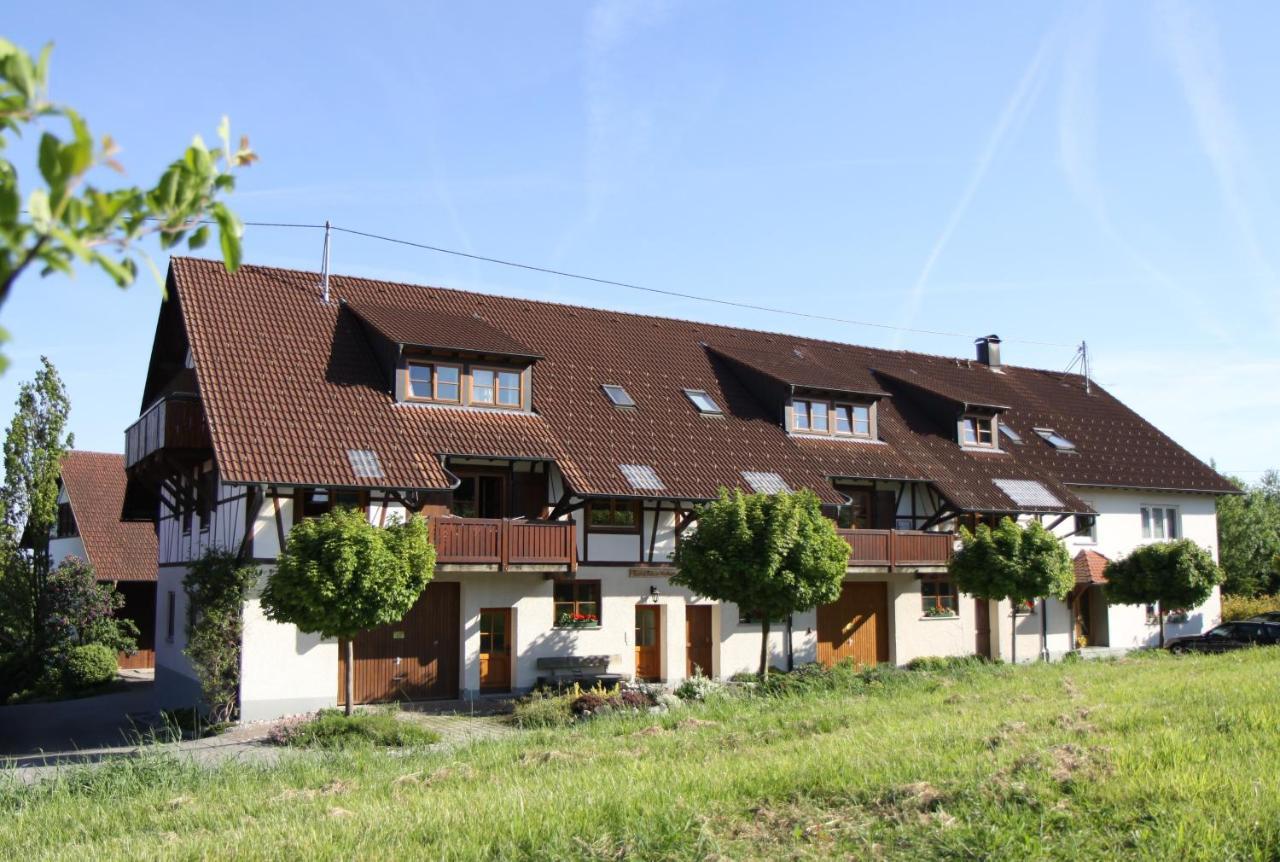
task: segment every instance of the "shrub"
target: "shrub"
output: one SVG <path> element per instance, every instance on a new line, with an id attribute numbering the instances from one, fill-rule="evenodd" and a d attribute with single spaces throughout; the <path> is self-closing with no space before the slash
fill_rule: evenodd
<path id="1" fill-rule="evenodd" d="M 1247 619 L 1266 612 L 1280 611 L 1280 594 L 1272 595 L 1261 595 L 1253 597 L 1240 595 L 1224 595 L 1222 597 L 1222 621 L 1230 621 Z"/>
<path id="2" fill-rule="evenodd" d="M 117 670 L 117 656 L 109 647 L 99 644 L 75 645 L 67 650 L 61 671 L 62 682 L 68 691 L 76 691 L 103 684 L 113 679 Z"/>
<path id="3" fill-rule="evenodd" d="M 340 709 L 321 710 L 313 719 L 281 723 L 275 727 L 269 737 L 278 744 L 300 747 L 340 750 L 363 748 L 423 746 L 440 741 L 439 734 L 409 721 L 401 720 L 393 709 L 347 715 Z"/>
<path id="4" fill-rule="evenodd" d="M 201 686 L 204 705 L 211 723 L 218 724 L 233 719 L 239 703 L 240 661 L 243 624 L 243 604 L 251 588 L 258 578 L 258 570 L 251 566 L 240 566 L 233 555 L 217 549 L 211 549 L 190 566 L 182 584 L 188 598 L 185 631 L 187 642 L 184 653 L 190 660 Z"/>
<path id="5" fill-rule="evenodd" d="M 922 656 L 911 660 L 905 665 L 905 669 L 909 671 L 942 673 L 954 671 L 968 670 L 991 664 L 991 660 L 983 656 L 973 655 L 966 656 Z"/>
<path id="6" fill-rule="evenodd" d="M 596 691 L 589 691 L 581 694 L 571 700 L 570 707 L 572 713 L 577 719 L 599 714 L 603 711 L 608 711 L 613 705 L 609 696 Z"/>
<path id="7" fill-rule="evenodd" d="M 513 718 L 517 726 L 527 729 L 563 727 L 572 723 L 574 719 L 573 713 L 570 707 L 573 695 L 535 691 L 514 703 Z"/>
<path id="8" fill-rule="evenodd" d="M 683 701 L 703 701 L 723 693 L 725 689 L 724 683 L 699 674 L 692 677 L 686 678 L 675 690 L 674 694 Z M 751 681 L 755 680 L 755 675 L 748 675 Z"/>

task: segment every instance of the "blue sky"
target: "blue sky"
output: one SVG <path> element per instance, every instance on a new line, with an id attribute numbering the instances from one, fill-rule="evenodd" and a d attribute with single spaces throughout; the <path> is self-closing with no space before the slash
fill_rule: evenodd
<path id="1" fill-rule="evenodd" d="M 73 14 L 22 3 L 6 15 L 4 35 L 30 49 L 55 41 L 51 91 L 121 143 L 131 178 L 149 182 L 197 131 L 211 139 L 219 116 L 230 114 L 234 133 L 247 132 L 263 160 L 244 174 L 232 204 L 247 221 L 320 222 L 667 289 L 959 335 L 939 336 L 795 318 L 585 284 L 344 235 L 334 237 L 333 271 L 692 318 L 882 346 L 969 357 L 974 336 L 994 331 L 1006 339 L 1006 362 L 1065 369 L 1079 340 L 1088 339 L 1097 380 L 1199 456 L 1252 477 L 1280 463 L 1280 251 L 1275 243 L 1280 117 L 1274 106 L 1280 7 L 1264 3 L 765 4 L 701 2 L 427 4 L 256 4 L 237 8 L 166 3 L 78 4 Z M 0 402 L 8 406 L 42 354 L 51 356 L 69 385 L 78 447 L 119 451 L 123 430 L 137 415 L 160 294 L 148 277 L 124 293 L 93 273 L 76 278 L 26 276 L 0 317 L 13 336 Z M 315 231 L 249 227 L 244 242 L 249 262 L 303 268 L 318 267 L 322 237 Z"/>

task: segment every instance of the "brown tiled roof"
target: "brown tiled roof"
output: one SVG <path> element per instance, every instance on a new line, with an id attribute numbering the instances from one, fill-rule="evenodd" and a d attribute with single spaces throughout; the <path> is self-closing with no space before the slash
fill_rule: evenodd
<path id="1" fill-rule="evenodd" d="M 146 522 L 120 522 L 120 515 L 126 483 L 123 455 L 73 450 L 67 453 L 61 464 L 61 479 L 66 490 L 88 561 L 93 565 L 97 578 L 103 581 L 155 581 L 157 574 L 157 540 L 153 525 Z"/>
<path id="2" fill-rule="evenodd" d="M 316 274 L 247 265 L 231 276 L 217 262 L 175 257 L 170 266 L 222 475 L 231 482 L 445 488 L 452 483 L 436 457 L 443 454 L 554 459 L 575 491 L 585 495 L 646 495 L 685 499 L 712 498 L 721 486 L 746 488 L 741 471 L 777 472 L 790 487 L 811 487 L 827 502 L 838 502 L 827 476 L 929 480 L 951 502 L 969 511 L 1025 510 L 992 480 L 1034 481 L 1062 504 L 1036 510 L 1089 511 L 1068 486 L 1097 485 L 1230 492 L 1234 487 L 1096 385 L 1086 394 L 1081 377 L 1007 366 L 999 373 L 970 361 L 869 348 L 699 323 L 332 275 L 330 305 L 320 301 Z M 462 321 L 465 336 L 438 330 L 430 338 L 476 350 L 496 348 L 495 334 L 542 358 L 535 365 L 532 414 L 397 404 L 356 312 L 392 339 L 414 341 L 419 321 Z M 775 381 L 841 391 L 889 392 L 879 403 L 880 443 L 790 437 L 780 426 L 780 409 L 720 359 L 725 356 Z M 972 453 L 956 445 L 954 423 L 940 422 L 905 380 L 919 379 L 969 403 L 1009 405 L 1002 418 L 1024 438 L 1021 446 L 1002 442 L 1004 453 Z M 346 450 L 373 449 L 383 466 L 384 479 L 355 479 Z M 622 476 L 622 464 L 651 465 L 664 485 L 662 491 L 638 491 Z M 722 416 L 701 415 L 682 393 L 685 388 L 706 390 L 725 410 Z M 1051 426 L 1077 443 L 1076 453 L 1058 452 L 1031 430 Z M 600 389 L 606 383 L 624 385 L 638 407 L 615 409 Z"/>
<path id="3" fill-rule="evenodd" d="M 536 354 L 505 333 L 488 324 L 475 313 L 468 315 L 452 314 L 415 308 L 399 308 L 361 302 L 348 305 L 362 319 L 390 341 L 401 345 L 527 358 L 538 358 Z"/>
<path id="4" fill-rule="evenodd" d="M 1073 560 L 1075 575 L 1075 581 L 1077 585 L 1105 584 L 1107 581 L 1104 573 L 1109 559 L 1103 555 L 1092 550 L 1085 549 L 1080 551 Z"/>

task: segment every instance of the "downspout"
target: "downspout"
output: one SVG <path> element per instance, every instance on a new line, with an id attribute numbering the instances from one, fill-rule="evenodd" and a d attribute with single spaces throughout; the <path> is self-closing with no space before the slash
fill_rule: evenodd
<path id="1" fill-rule="evenodd" d="M 1042 596 L 1041 601 L 1041 653 L 1040 657 L 1042 661 L 1049 662 L 1049 654 L 1047 646 L 1047 599 Z"/>
<path id="2" fill-rule="evenodd" d="M 788 614 L 786 619 L 785 632 L 785 643 L 786 665 L 787 671 L 790 672 L 794 670 L 793 638 L 793 614 Z"/>

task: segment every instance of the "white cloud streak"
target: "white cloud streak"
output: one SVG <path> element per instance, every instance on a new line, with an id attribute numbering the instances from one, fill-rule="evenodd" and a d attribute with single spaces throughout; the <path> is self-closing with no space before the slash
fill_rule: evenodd
<path id="1" fill-rule="evenodd" d="M 1056 38 L 1056 26 L 1045 34 L 990 131 L 974 165 L 964 189 L 952 210 L 942 230 L 935 240 L 908 294 L 903 326 L 911 326 L 922 303 L 925 290 L 933 271 L 976 196 L 1005 140 L 1019 128 L 1034 105 L 1042 88 L 1046 69 Z M 895 337 L 895 348 L 901 342 L 900 334 Z"/>

